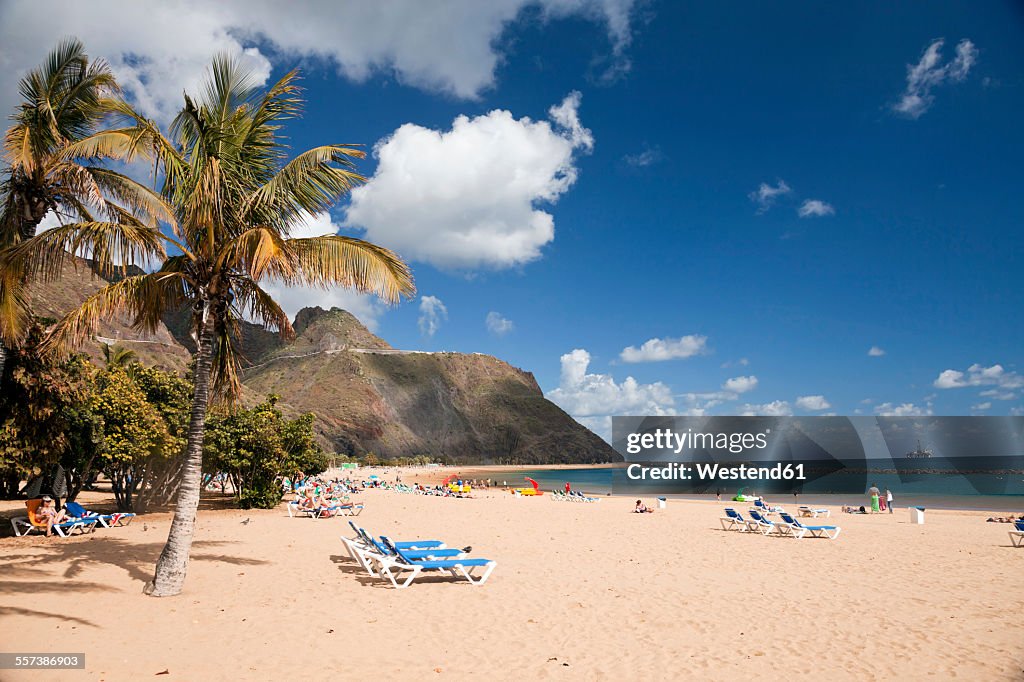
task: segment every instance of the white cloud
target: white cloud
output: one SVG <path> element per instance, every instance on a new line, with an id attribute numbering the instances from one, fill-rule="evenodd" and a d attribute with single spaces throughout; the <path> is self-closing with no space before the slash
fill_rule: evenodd
<path id="1" fill-rule="evenodd" d="M 748 195 L 751 201 L 758 205 L 758 213 L 763 213 L 770 209 L 778 197 L 788 194 L 793 190 L 782 180 L 778 179 L 776 185 L 772 186 L 767 183 L 761 183 L 757 190 Z"/>
<path id="2" fill-rule="evenodd" d="M 541 248 L 554 239 L 554 218 L 536 205 L 555 203 L 577 180 L 576 152 L 590 148 L 593 138 L 579 123 L 576 112 L 580 97 L 574 92 L 550 112 L 556 123 L 514 118 L 510 111 L 498 110 L 471 119 L 460 115 L 448 131 L 436 131 L 407 122 L 375 146 L 378 168 L 366 185 L 354 189 L 346 223 L 366 230 L 366 239 L 392 248 L 406 258 L 454 269 L 507 268 L 524 264 L 541 257 Z"/>
<path id="3" fill-rule="evenodd" d="M 1024 376 L 1012 371 L 1007 372 L 999 363 L 986 368 L 977 363 L 970 366 L 966 372 L 950 369 L 944 370 L 934 382 L 934 386 L 941 389 L 946 389 L 976 386 L 996 386 L 1000 388 L 1010 390 L 1024 388 Z"/>
<path id="4" fill-rule="evenodd" d="M 387 309 L 376 297 L 360 293 L 350 289 L 336 288 L 325 290 L 313 287 L 285 287 L 279 284 L 263 282 L 262 286 L 281 307 L 292 320 L 299 310 L 306 307 L 319 306 L 328 311 L 335 306 L 351 313 L 371 331 L 377 331 L 380 319 Z"/>
<path id="5" fill-rule="evenodd" d="M 724 369 L 729 368 L 733 366 L 748 366 L 750 363 L 748 358 L 744 357 L 736 361 L 726 361 L 719 366 Z"/>
<path id="6" fill-rule="evenodd" d="M 756 376 L 752 375 L 748 376 L 740 376 L 728 379 L 721 388 L 731 393 L 740 394 L 753 390 L 759 383 Z"/>
<path id="7" fill-rule="evenodd" d="M 812 395 L 808 396 L 801 396 L 796 399 L 795 403 L 798 408 L 806 410 L 825 410 L 830 408 L 833 406 L 821 395 Z"/>
<path id="8" fill-rule="evenodd" d="M 907 87 L 893 107 L 893 111 L 916 120 L 931 107 L 934 101 L 933 89 L 947 81 L 956 82 L 964 81 L 977 59 L 978 50 L 970 40 L 964 39 L 957 44 L 954 58 L 943 65 L 941 51 L 944 44 L 944 39 L 935 39 L 927 47 L 918 63 L 907 66 Z"/>
<path id="9" fill-rule="evenodd" d="M 744 404 L 740 412 L 742 416 L 788 416 L 792 415 L 792 409 L 790 405 L 787 401 L 778 400 L 767 403 L 759 404 Z"/>
<path id="10" fill-rule="evenodd" d="M 971 409 L 975 411 L 984 411 L 988 410 L 992 407 L 992 403 L 989 401 L 985 401 L 971 406 Z"/>
<path id="11" fill-rule="evenodd" d="M 707 352 L 706 342 L 708 337 L 699 335 L 689 335 L 678 338 L 653 338 L 647 341 L 639 348 L 632 346 L 623 349 L 620 355 L 622 361 L 629 363 L 664 361 L 677 358 L 686 358 Z"/>
<path id="12" fill-rule="evenodd" d="M 909 402 L 897 405 L 890 402 L 886 402 L 875 407 L 875 414 L 879 416 L 929 416 L 933 414 L 932 407 L 930 403 L 925 406 L 919 406 Z"/>
<path id="13" fill-rule="evenodd" d="M 802 218 L 831 216 L 835 214 L 835 210 L 833 206 L 821 200 L 813 199 L 809 199 L 804 201 L 798 209 L 798 216 Z"/>
<path id="14" fill-rule="evenodd" d="M 514 326 L 512 321 L 504 317 L 498 312 L 491 311 L 486 315 L 485 323 L 487 330 L 492 334 L 496 336 L 503 336 L 513 330 Z"/>
<path id="15" fill-rule="evenodd" d="M 447 308 L 439 298 L 432 296 L 422 296 L 419 308 L 421 314 L 418 320 L 419 329 L 423 335 L 431 337 L 436 333 L 443 321 L 447 320 L 448 316 Z"/>
<path id="16" fill-rule="evenodd" d="M 659 147 L 648 148 L 634 154 L 628 154 L 623 157 L 623 161 L 630 166 L 640 168 L 650 166 L 662 160 L 663 154 Z"/>
<path id="17" fill-rule="evenodd" d="M 619 384 L 611 375 L 587 373 L 591 357 L 585 349 L 576 349 L 561 356 L 561 377 L 559 387 L 547 393 L 547 397 L 583 423 L 583 418 L 602 418 L 614 415 L 665 415 L 674 414 L 674 399 L 668 386 L 660 382 L 641 384 L 632 377 L 628 377 Z"/>
<path id="18" fill-rule="evenodd" d="M 880 357 L 885 355 L 886 351 L 878 346 L 873 346 L 867 352 L 868 356 L 873 357 Z"/>
<path id="19" fill-rule="evenodd" d="M 980 391 L 980 396 L 1002 401 L 1014 400 L 1017 397 L 1015 393 L 1011 391 L 1006 391 L 998 389 L 988 389 L 990 390 Z"/>
<path id="20" fill-rule="evenodd" d="M 1010 408 L 1009 413 L 1010 416 L 1024 416 L 1024 406 L 1017 406 Z"/>
<path id="21" fill-rule="evenodd" d="M 0 103 L 5 117 L 17 92 L 13 84 L 27 69 L 41 62 L 48 50 L 64 35 L 77 35 L 85 44 L 90 55 L 108 58 L 119 80 L 145 114 L 166 120 L 180 107 L 182 90 L 193 91 L 212 55 L 221 52 L 243 55 L 258 67 L 262 79 L 270 76 L 271 64 L 268 55 L 287 67 L 304 58 L 320 61 L 357 83 L 377 74 L 393 77 L 402 84 L 471 99 L 494 85 L 496 68 L 502 59 L 501 34 L 527 8 L 538 8 L 544 21 L 578 17 L 604 26 L 612 52 L 609 70 L 629 70 L 625 50 L 631 41 L 630 18 L 634 0 L 449 0 L 441 12 L 430 3 L 408 0 L 385 2 L 332 2 L 304 3 L 300 17 L 292 4 L 263 0 L 210 3 L 199 0 L 173 0 L 157 3 L 118 1 L 99 3 L 53 1 L 42 8 L 36 3 L 24 0 L 3 3 L 0 12 Z"/>

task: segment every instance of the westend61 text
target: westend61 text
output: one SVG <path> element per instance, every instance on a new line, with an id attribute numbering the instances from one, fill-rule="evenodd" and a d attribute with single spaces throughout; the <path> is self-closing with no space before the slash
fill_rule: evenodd
<path id="1" fill-rule="evenodd" d="M 740 480 L 744 481 L 767 480 L 805 480 L 803 464 L 779 463 L 772 466 L 749 466 L 745 464 L 727 467 L 714 463 L 696 463 L 692 464 L 670 463 L 663 466 L 652 467 L 634 463 L 629 465 L 626 470 L 627 477 L 633 480 Z"/>

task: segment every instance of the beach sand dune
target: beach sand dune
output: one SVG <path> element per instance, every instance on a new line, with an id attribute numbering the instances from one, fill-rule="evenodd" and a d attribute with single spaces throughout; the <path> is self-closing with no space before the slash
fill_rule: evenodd
<path id="1" fill-rule="evenodd" d="M 482 676 L 492 679 L 724 679 L 756 676 L 797 680 L 939 679 L 1008 680 L 1024 678 L 1024 592 L 1017 587 L 1024 550 L 1011 548 L 1004 524 L 986 524 L 982 512 L 929 512 L 925 526 L 910 525 L 908 514 L 831 517 L 844 528 L 838 541 L 781 539 L 719 530 L 718 518 L 725 503 L 670 500 L 668 508 L 649 515 L 630 514 L 632 499 L 606 498 L 593 505 L 514 497 L 496 490 L 478 491 L 476 499 L 441 499 L 371 489 L 361 496 L 368 508 L 357 520 L 372 532 L 400 539 L 438 538 L 500 563 L 484 587 L 425 576 L 407 590 L 394 590 L 356 570 L 338 538 L 349 529 L 342 519 L 289 519 L 284 511 L 201 511 L 185 594 L 173 599 L 153 599 L 141 595 L 169 529 L 169 514 L 146 515 L 130 526 L 72 539 L 6 538 L 0 541 L 0 610 L 5 652 L 86 652 L 85 671 L 2 671 L 1 680 L 100 680 L 161 679 L 401 679 Z"/>

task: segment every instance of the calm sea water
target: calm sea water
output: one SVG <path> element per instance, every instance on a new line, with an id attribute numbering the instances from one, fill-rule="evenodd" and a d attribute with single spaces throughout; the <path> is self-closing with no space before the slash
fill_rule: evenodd
<path id="1" fill-rule="evenodd" d="M 1024 513 L 1024 476 L 1004 474 L 972 474 L 970 480 L 959 474 L 918 474 L 910 478 L 894 473 L 871 474 L 862 494 L 851 493 L 831 494 L 824 492 L 809 492 L 798 495 L 799 503 L 861 506 L 868 503 L 866 490 L 873 482 L 883 491 L 888 488 L 894 495 L 894 507 L 921 506 L 934 508 L 1006 511 Z M 563 469 L 495 470 L 487 472 L 493 481 L 513 487 L 525 485 L 524 477 L 534 478 L 543 490 L 563 489 L 566 482 L 570 482 L 575 489 L 594 495 L 605 496 L 613 493 L 612 469 L 583 467 Z M 792 493 L 768 493 L 764 496 L 771 502 L 780 503 L 794 499 Z M 702 495 L 684 494 L 665 496 L 670 498 L 693 499 L 714 499 L 714 493 Z M 739 488 L 722 485 L 722 499 L 728 501 Z M 1004 491 L 999 494 L 979 494 L 978 490 L 987 491 Z M 746 493 L 757 493 L 747 485 Z"/>

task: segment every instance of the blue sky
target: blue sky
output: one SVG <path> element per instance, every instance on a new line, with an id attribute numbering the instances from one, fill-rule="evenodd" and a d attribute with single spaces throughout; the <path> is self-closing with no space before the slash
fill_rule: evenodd
<path id="1" fill-rule="evenodd" d="M 421 296 L 392 310 L 344 293 L 278 292 L 291 310 L 308 303 L 347 305 L 396 347 L 489 353 L 534 373 L 546 394 L 601 434 L 611 414 L 1015 414 L 1024 409 L 1021 345 L 1022 171 L 1024 87 L 1024 10 L 1011 3 L 817 3 L 742 4 L 564 0 L 507 0 L 486 5 L 452 0 L 444 13 L 433 3 L 309 6 L 282 16 L 279 7 L 246 11 L 239 2 L 213 10 L 191 2 L 169 3 L 157 33 L 147 12 L 115 3 L 87 12 L 69 3 L 56 24 L 29 2 L 12 2 L 0 11 L 3 106 L 10 107 L 12 74 L 38 61 L 60 35 L 78 34 L 92 54 L 110 59 L 135 101 L 157 119 L 165 119 L 215 50 L 242 52 L 272 80 L 294 65 L 304 70 L 308 116 L 288 131 L 297 149 L 328 142 L 355 142 L 377 151 L 359 167 L 371 180 L 354 198 L 315 222 L 316 230 L 340 229 L 392 247 L 411 260 Z M 102 15 L 116 10 L 135 32 L 110 30 Z"/>

